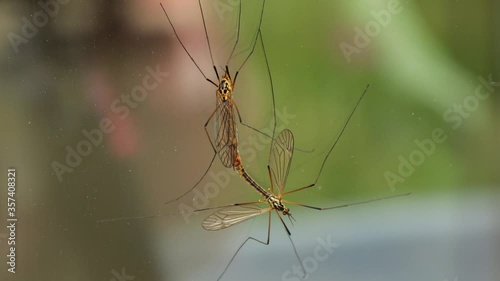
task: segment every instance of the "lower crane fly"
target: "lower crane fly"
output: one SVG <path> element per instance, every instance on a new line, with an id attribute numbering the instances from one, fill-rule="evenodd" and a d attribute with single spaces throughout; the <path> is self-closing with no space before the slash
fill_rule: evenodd
<path id="1" fill-rule="evenodd" d="M 263 198 L 257 201 L 239 203 L 223 206 L 195 210 L 195 212 L 213 209 L 219 209 L 204 219 L 201 226 L 206 230 L 211 231 L 215 231 L 227 228 L 263 214 L 268 214 L 268 223 L 267 240 L 263 241 L 249 236 L 239 247 L 218 279 L 219 281 L 227 270 L 242 247 L 250 240 L 255 241 L 264 245 L 269 245 L 270 240 L 271 218 L 272 210 L 276 213 L 283 225 L 289 238 L 296 256 L 299 261 L 304 273 L 306 272 L 303 266 L 292 239 L 290 230 L 283 219 L 283 216 L 287 216 L 291 221 L 294 220 L 290 210 L 285 204 L 295 205 L 320 211 L 340 208 L 409 195 L 412 193 L 399 194 L 390 196 L 376 198 L 363 201 L 329 207 L 317 207 L 287 200 L 283 198 L 286 195 L 307 189 L 315 186 L 319 178 L 329 156 L 335 147 L 345 130 L 355 111 L 368 89 L 368 85 L 347 120 L 329 151 L 323 161 L 315 181 L 312 184 L 285 192 L 286 183 L 290 169 L 294 150 L 294 136 L 290 130 L 284 129 L 272 143 L 270 153 L 268 168 L 270 183 L 270 188 L 267 190 L 254 181 L 251 176 L 247 173 L 242 164 L 239 155 L 236 159 L 235 167 L 240 176 L 246 180 Z M 262 208 L 255 204 L 267 204 L 267 206 Z M 278 194 L 274 194 L 277 187 Z"/>
<path id="2" fill-rule="evenodd" d="M 205 218 L 202 222 L 202 227 L 206 230 L 211 231 L 215 231 L 224 229 L 264 214 L 268 214 L 268 222 L 267 239 L 264 241 L 249 236 L 238 248 L 217 280 L 221 279 L 241 249 L 248 241 L 252 240 L 264 245 L 269 245 L 271 229 L 271 213 L 274 211 L 282 223 L 293 248 L 294 252 L 302 267 L 304 273 L 306 272 L 291 237 L 291 232 L 282 217 L 286 216 L 291 220 L 290 221 L 294 220 L 291 211 L 285 204 L 295 205 L 320 211 L 343 208 L 350 206 L 363 204 L 388 199 L 410 195 L 411 193 L 400 194 L 383 197 L 374 198 L 368 200 L 328 207 L 319 207 L 286 200 L 284 196 L 314 187 L 317 183 L 327 160 L 336 146 L 369 87 L 368 85 L 354 107 L 324 159 L 314 183 L 289 191 L 285 191 L 286 183 L 290 169 L 294 150 L 294 137 L 292 132 L 285 128 L 276 138 L 272 138 L 272 142 L 270 152 L 268 170 L 270 181 L 270 188 L 266 189 L 257 183 L 247 172 L 243 166 L 242 161 L 238 153 L 236 156 L 233 165 L 240 176 L 258 192 L 264 198 L 256 201 L 238 203 L 183 212 L 146 216 L 109 219 L 98 221 L 99 222 L 106 222 L 122 220 L 143 219 L 147 219 L 188 213 L 199 212 L 217 209 L 216 211 Z M 260 207 L 256 204 L 266 204 L 266 207 Z M 277 194 L 274 192 L 277 188 Z"/>

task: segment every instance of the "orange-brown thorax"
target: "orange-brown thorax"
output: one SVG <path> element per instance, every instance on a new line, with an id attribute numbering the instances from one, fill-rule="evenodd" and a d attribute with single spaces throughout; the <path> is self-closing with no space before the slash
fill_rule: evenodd
<path id="1" fill-rule="evenodd" d="M 230 99 L 231 99 L 232 92 L 233 88 L 233 83 L 231 78 L 228 73 L 225 73 L 223 77 L 221 79 L 219 83 L 219 86 L 217 90 L 217 95 L 222 101 L 226 101 Z"/>

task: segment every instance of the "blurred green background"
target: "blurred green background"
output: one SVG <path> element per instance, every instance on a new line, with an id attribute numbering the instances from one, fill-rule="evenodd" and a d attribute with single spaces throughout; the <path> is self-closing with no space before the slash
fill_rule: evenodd
<path id="1" fill-rule="evenodd" d="M 6 183 L 6 169 L 17 168 L 18 272 L 14 275 L 1 271 L 2 280 L 117 280 L 123 269 L 137 280 L 193 280 L 198 273 L 206 280 L 216 280 L 238 246 L 252 231 L 260 230 L 258 237 L 265 237 L 266 219 L 218 232 L 206 232 L 199 226 L 206 213 L 149 220 L 120 221 L 98 224 L 96 220 L 177 212 L 184 206 L 197 207 L 195 192 L 170 205 L 162 204 L 185 193 L 203 174 L 213 154 L 202 126 L 215 108 L 215 87 L 206 82 L 173 35 L 172 30 L 157 1 L 41 1 L 6 1 L 0 3 L 1 24 L 0 50 L 1 182 Z M 497 207 L 500 159 L 498 144 L 500 140 L 499 83 L 485 86 L 478 77 L 499 81 L 500 63 L 499 4 L 493 1 L 314 1 L 266 1 L 262 25 L 262 34 L 273 84 L 272 89 L 261 46 L 257 43 L 255 52 L 241 71 L 233 94 L 245 123 L 268 133 L 272 119 L 271 88 L 275 95 L 278 114 L 277 129 L 288 128 L 295 134 L 296 150 L 288 182 L 290 190 L 313 183 L 324 157 L 367 84 L 371 86 L 324 168 L 316 188 L 289 196 L 290 200 L 312 205 L 327 206 L 410 192 L 415 201 L 424 194 L 430 198 L 467 198 L 478 196 Z M 162 1 L 182 41 L 206 75 L 215 80 L 197 1 Z M 202 2 L 215 63 L 219 70 L 225 65 L 235 38 L 239 1 L 207 0 Z M 258 200 L 259 196 L 216 158 L 211 171 L 224 181 L 223 186 L 209 175 L 197 188 L 202 195 L 212 185 L 214 196 L 203 201 L 211 206 Z M 244 164 L 257 181 L 268 188 L 269 140 L 239 125 L 239 142 Z M 262 1 L 243 1 L 240 42 L 229 65 L 232 75 L 244 60 L 255 37 Z M 84 131 L 95 132 L 104 118 L 112 123 L 115 129 L 89 148 L 81 148 L 85 154 L 74 168 L 67 164 L 68 149 L 76 150 L 86 138 Z M 136 102 L 126 106 L 126 97 L 141 85 L 150 68 L 169 73 Z M 308 220 L 334 226 L 335 218 L 324 212 L 318 220 L 315 213 L 294 207 L 295 230 Z M 442 129 L 448 138 L 425 155 L 416 143 L 431 139 L 435 129 Z M 407 177 L 398 172 L 401 161 L 419 153 L 425 156 Z M 267 262 L 260 270 L 271 280 L 279 279 L 284 269 Z M 273 243 L 268 247 L 257 245 L 256 258 L 280 251 Z M 6 240 L 0 235 L 1 260 L 5 264 Z M 498 268 L 488 266 L 491 280 L 499 280 Z M 482 85 L 486 98 L 478 99 L 474 92 Z M 68 173 L 54 168 L 55 162 L 68 167 Z M 416 209 L 427 209 L 425 200 L 416 202 Z M 275 219 L 273 233 L 284 232 Z M 357 212 L 349 208 L 343 211 L 346 217 Z M 6 218 L 6 206 L 2 203 L 1 218 Z M 287 251 L 288 265 L 296 261 Z M 391 183 L 386 179 L 390 174 L 399 181 Z M 404 218 L 405 210 L 397 206 L 396 211 Z M 399 199 L 380 203 L 389 207 Z M 0 200 L 6 202 L 6 184 Z M 247 272 L 259 270 L 250 263 Z M 294 239 L 300 253 L 302 241 Z M 346 45 L 354 52 L 346 57 Z M 454 205 L 452 210 L 461 210 L 462 206 Z M 500 247 L 497 239 L 492 248 Z"/>

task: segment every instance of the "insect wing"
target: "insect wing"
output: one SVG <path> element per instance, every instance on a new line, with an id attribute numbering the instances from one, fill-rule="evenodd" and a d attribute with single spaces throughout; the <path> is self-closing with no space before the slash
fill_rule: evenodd
<path id="1" fill-rule="evenodd" d="M 220 210 L 210 215 L 202 221 L 202 226 L 205 230 L 214 231 L 224 229 L 236 224 L 240 223 L 257 216 L 268 212 L 272 209 L 270 208 L 263 209 L 256 206 L 235 206 Z"/>
<path id="2" fill-rule="evenodd" d="M 217 105 L 218 111 L 216 114 L 216 137 L 215 144 L 217 152 L 222 163 L 225 167 L 230 168 L 233 166 L 234 157 L 237 153 L 236 149 L 238 148 L 233 145 L 233 140 L 237 141 L 236 138 L 236 130 L 232 104 L 231 101 L 222 101 L 219 99 L 217 99 Z"/>
<path id="3" fill-rule="evenodd" d="M 270 156 L 270 160 L 269 164 L 271 173 L 273 187 L 279 187 L 279 197 L 283 193 L 290 168 L 291 162 L 293 156 L 294 144 L 294 139 L 293 135 L 291 131 L 285 128 L 272 143 L 272 146 Z"/>

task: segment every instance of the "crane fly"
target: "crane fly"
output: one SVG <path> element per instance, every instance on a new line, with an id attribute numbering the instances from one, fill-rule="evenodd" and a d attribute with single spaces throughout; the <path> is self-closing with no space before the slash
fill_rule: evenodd
<path id="1" fill-rule="evenodd" d="M 238 145 L 236 124 L 235 117 L 235 110 L 241 124 L 259 133 L 271 138 L 272 137 L 243 122 L 238 108 L 233 98 L 233 94 L 238 76 L 240 71 L 255 51 L 255 47 L 258 39 L 262 42 L 261 27 L 265 4 L 265 0 L 262 1 L 262 6 L 256 35 L 249 53 L 241 64 L 237 69 L 233 77 L 231 76 L 228 65 L 232 58 L 240 39 L 241 13 L 241 0 L 239 2 L 236 39 L 224 69 L 224 74 L 220 76 L 214 61 L 201 1 L 202 0 L 198 0 L 199 7 L 201 14 L 207 43 L 214 72 L 217 79 L 217 84 L 205 74 L 189 52 L 179 36 L 164 6 L 160 3 L 163 11 L 178 41 L 186 53 L 199 71 L 207 81 L 216 87 L 216 107 L 209 117 L 204 126 L 205 132 L 209 140 L 214 153 L 209 165 L 204 173 L 194 186 L 178 197 L 165 203 L 166 204 L 176 201 L 183 197 L 193 190 L 205 177 L 213 164 L 217 155 L 223 165 L 228 168 L 234 168 L 235 160 L 238 154 Z M 215 116 L 215 137 L 213 142 L 208 130 L 207 126 Z M 270 72 L 265 49 L 263 49 L 267 68 L 270 80 Z M 271 89 L 273 108 L 274 112 L 274 89 Z M 274 113 L 274 124 L 276 124 L 276 114 Z"/>

